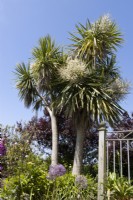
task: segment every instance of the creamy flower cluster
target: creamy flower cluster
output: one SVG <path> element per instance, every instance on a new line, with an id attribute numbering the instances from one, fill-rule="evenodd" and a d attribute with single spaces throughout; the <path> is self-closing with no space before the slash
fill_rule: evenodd
<path id="1" fill-rule="evenodd" d="M 63 67 L 59 69 L 59 73 L 62 79 L 68 81 L 74 81 L 80 78 L 81 77 L 85 76 L 88 72 L 87 68 L 86 67 L 85 63 L 78 59 L 77 58 L 73 59 L 69 58 L 67 61 L 66 65 Z"/>
<path id="2" fill-rule="evenodd" d="M 92 23 L 92 28 L 93 32 L 94 32 L 99 29 L 100 31 L 104 32 L 108 32 L 110 29 L 111 24 L 112 26 L 112 22 L 110 18 L 109 14 L 103 16 L 99 19 L 101 20 L 96 21 L 93 25 Z"/>

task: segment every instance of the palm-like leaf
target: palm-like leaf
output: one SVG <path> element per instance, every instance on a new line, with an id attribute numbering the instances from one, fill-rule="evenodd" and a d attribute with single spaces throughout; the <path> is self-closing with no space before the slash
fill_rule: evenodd
<path id="1" fill-rule="evenodd" d="M 74 43 L 73 45 L 72 43 L 73 50 L 83 59 L 89 61 L 93 61 L 93 65 L 95 61 L 96 63 L 96 59 L 102 59 L 109 54 L 112 54 L 113 51 L 116 51 L 117 48 L 115 47 L 120 46 L 120 45 L 123 41 L 121 33 L 118 29 L 114 21 L 113 23 L 108 17 L 104 16 L 94 23 L 91 24 L 88 19 L 86 26 L 81 25 L 83 24 L 76 25 L 77 33 L 77 35 L 73 34 L 69 34 L 71 35 L 71 39 Z"/>
<path id="2" fill-rule="evenodd" d="M 44 91 L 49 90 L 51 90 L 51 84 L 52 80 L 56 75 L 58 67 L 64 63 L 65 57 L 62 51 L 60 51 L 60 48 L 56 46 L 54 40 L 53 42 L 51 38 L 49 35 L 45 37 L 40 39 L 38 47 L 33 48 L 32 54 L 34 63 L 32 67 L 32 72 L 37 75 L 39 89 Z"/>
<path id="3" fill-rule="evenodd" d="M 104 86 L 107 93 L 111 95 L 109 96 L 114 100 L 118 102 L 122 100 L 128 92 L 130 87 L 130 83 L 122 79 L 122 77 L 120 75 L 119 69 L 116 65 L 116 58 L 113 54 L 111 57 L 108 57 L 102 61 L 100 62 L 99 60 L 98 70 L 96 72 L 100 74 L 101 73 L 105 79 L 105 84 Z"/>
<path id="4" fill-rule="evenodd" d="M 107 90 L 107 82 L 108 84 L 108 88 L 112 81 L 117 77 L 110 78 L 110 83 L 108 79 L 108 83 L 107 81 L 107 75 L 111 77 L 112 74 L 106 72 L 106 77 L 102 70 L 99 70 L 99 72 L 92 70 L 92 73 L 89 74 L 81 78 L 74 82 L 68 81 L 63 81 L 59 83 L 55 86 L 58 88 L 56 89 L 61 91 L 59 96 L 58 97 L 58 101 L 56 98 L 56 101 L 58 105 L 61 109 L 63 105 L 66 109 L 67 115 L 75 115 L 79 121 L 80 117 L 83 112 L 87 120 L 91 119 L 98 122 L 98 123 L 102 121 L 107 121 L 111 124 L 118 120 L 121 115 L 123 112 L 122 108 L 110 97 L 112 90 Z M 111 72 L 113 73 L 113 69 Z"/>
<path id="5" fill-rule="evenodd" d="M 16 79 L 16 86 L 19 91 L 19 95 L 21 100 L 24 100 L 24 103 L 26 107 L 32 106 L 30 105 L 35 101 L 36 97 L 36 88 L 34 80 L 30 70 L 30 66 L 29 64 L 27 68 L 23 62 L 22 64 L 18 64 L 15 71 Z"/>
<path id="6" fill-rule="evenodd" d="M 34 48 L 32 54 L 33 52 L 33 59 L 34 63 L 30 64 L 30 62 L 27 67 L 24 63 L 20 64 L 18 64 L 15 71 L 16 79 L 16 86 L 19 91 L 19 95 L 21 100 L 24 100 L 24 103 L 26 107 L 33 105 L 33 108 L 36 109 L 45 105 L 50 105 L 51 101 L 51 95 L 55 93 L 52 89 L 52 83 L 53 79 L 57 76 L 57 71 L 58 67 L 65 62 L 66 58 L 67 57 L 63 54 L 64 53 L 59 51 L 59 47 L 56 47 L 55 43 L 52 40 L 50 36 L 46 36 L 46 37 L 40 39 L 39 42 L 39 46 Z"/>

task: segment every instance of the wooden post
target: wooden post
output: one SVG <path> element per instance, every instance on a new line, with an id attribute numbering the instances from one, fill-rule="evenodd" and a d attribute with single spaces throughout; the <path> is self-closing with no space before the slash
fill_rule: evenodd
<path id="1" fill-rule="evenodd" d="M 104 200 L 104 189 L 105 185 L 106 173 L 106 127 L 104 122 L 100 124 L 99 129 L 99 144 L 98 159 L 98 196 L 97 200 Z"/>

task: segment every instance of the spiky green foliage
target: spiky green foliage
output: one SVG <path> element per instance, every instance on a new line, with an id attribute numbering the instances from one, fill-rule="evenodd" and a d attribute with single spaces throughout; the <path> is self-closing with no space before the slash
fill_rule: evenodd
<path id="1" fill-rule="evenodd" d="M 37 97 L 37 93 L 36 86 L 33 75 L 31 72 L 30 68 L 30 64 L 29 64 L 26 66 L 23 62 L 22 64 L 18 64 L 15 70 L 16 82 L 16 87 L 19 91 L 19 95 L 21 100 L 23 100 L 26 107 L 30 107 L 32 103 L 34 103 L 36 101 Z"/>
<path id="2" fill-rule="evenodd" d="M 107 186 L 107 192 L 106 197 L 111 200 L 128 200 L 133 198 L 133 186 L 130 184 L 129 183 L 127 179 L 123 177 L 119 177 L 114 173 L 110 173 L 108 179 L 107 178 L 107 183 L 106 188 Z"/>
<path id="3" fill-rule="evenodd" d="M 98 68 L 96 71 L 96 73 L 100 73 L 99 72 L 107 79 L 105 79 L 105 83 L 104 87 L 106 88 L 106 91 L 114 101 L 118 102 L 122 100 L 129 91 L 130 85 L 130 83 L 122 78 L 120 74 L 119 67 L 117 65 L 116 61 L 116 57 L 117 56 L 113 55 L 109 57 L 108 57 L 102 61 L 99 61 L 99 64 L 97 64 Z"/>
<path id="4" fill-rule="evenodd" d="M 85 26 L 80 23 L 76 27 L 77 34 L 74 34 L 70 33 L 71 37 L 71 39 L 74 43 L 72 45 L 73 49 L 79 57 L 88 62 L 92 62 L 93 67 L 97 67 L 96 66 L 97 59 L 101 59 L 100 60 L 116 51 L 118 46 L 120 46 L 123 41 L 121 32 L 119 30 L 115 22 L 111 21 L 108 15 L 104 15 L 94 23 L 91 23 L 88 19 Z"/>
<path id="5" fill-rule="evenodd" d="M 45 90 L 50 91 L 48 90 L 52 91 L 52 81 L 56 76 L 57 70 L 65 61 L 65 56 L 58 46 L 57 47 L 54 41 L 53 41 L 49 35 L 48 36 L 41 38 L 37 47 L 33 48 L 32 52 L 33 58 L 32 72 L 35 74 L 38 82 L 39 90 L 47 92 Z"/>
<path id="6" fill-rule="evenodd" d="M 54 92 L 52 88 L 52 82 L 55 78 L 57 74 L 57 70 L 66 59 L 66 57 L 63 53 L 63 52 L 59 50 L 59 47 L 56 47 L 54 40 L 53 42 L 50 36 L 47 36 L 40 39 L 38 47 L 35 47 L 32 52 L 33 56 L 33 63 L 31 64 L 25 65 L 24 63 L 20 64 L 18 64 L 15 70 L 16 82 L 16 86 L 19 91 L 19 95 L 21 100 L 23 100 L 26 107 L 30 107 L 32 104 L 34 109 L 38 109 L 43 106 L 46 105 L 50 105 L 51 101 L 51 95 L 54 95 Z"/>
<path id="7" fill-rule="evenodd" d="M 62 80 L 56 87 L 61 89 L 60 95 L 58 98 L 58 102 L 59 102 L 58 106 L 61 108 L 64 106 L 68 115 L 74 115 L 75 118 L 80 118 L 78 119 L 79 121 L 82 114 L 86 116 L 86 120 L 92 119 L 93 120 L 99 122 L 104 121 L 108 121 L 111 125 L 114 121 L 118 120 L 123 111 L 121 107 L 110 97 L 110 95 L 112 91 L 107 89 L 113 81 L 116 77 L 115 70 L 114 68 L 114 73 L 113 75 L 113 70 L 109 71 L 104 68 L 99 70 L 87 70 L 88 65 L 87 67 L 86 65 L 86 74 L 84 73 L 79 73 L 79 69 L 78 72 L 78 78 L 73 79 L 73 77 L 71 73 L 73 74 L 74 68 L 74 64 L 73 66 L 73 70 L 72 72 L 67 70 L 68 74 L 69 72 L 69 80 L 67 79 L 68 75 L 67 73 L 66 77 L 67 76 L 65 81 L 64 78 L 64 73 L 62 79 Z M 74 63 L 76 64 L 75 72 L 76 74 L 77 67 L 77 63 Z M 110 81 L 107 82 L 107 78 L 110 78 Z M 84 67 L 81 67 L 81 72 L 83 68 Z M 68 68 L 69 70 L 69 65 Z"/>
<path id="8" fill-rule="evenodd" d="M 104 120 L 111 123 L 118 119 L 122 112 L 122 110 L 116 102 L 122 98 L 128 90 L 128 85 L 123 94 L 118 95 L 121 88 L 119 88 L 119 91 L 114 90 L 113 84 L 116 83 L 117 84 L 116 80 L 122 80 L 119 74 L 118 68 L 116 66 L 116 62 L 114 53 L 117 49 L 123 42 L 122 35 L 114 21 L 112 21 L 108 15 L 103 15 L 105 16 L 100 17 L 96 22 L 92 23 L 88 20 L 85 26 L 82 24 L 76 25 L 76 33 L 71 35 L 70 39 L 74 42 L 71 46 L 75 56 L 79 58 L 85 62 L 88 66 L 89 72 L 87 76 L 83 77 L 72 85 L 70 85 L 70 81 L 67 86 L 64 90 L 66 95 L 68 94 L 67 101 L 62 98 L 61 102 L 65 101 L 65 104 L 70 100 L 71 109 L 69 107 L 69 111 L 71 110 L 75 112 L 76 108 L 80 110 L 82 109 L 89 113 L 89 116 L 95 120 L 100 121 Z M 74 94 L 70 96 L 70 88 Z"/>

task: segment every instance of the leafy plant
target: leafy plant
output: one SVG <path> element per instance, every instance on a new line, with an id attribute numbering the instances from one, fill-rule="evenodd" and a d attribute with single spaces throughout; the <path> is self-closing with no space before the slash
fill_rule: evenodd
<path id="1" fill-rule="evenodd" d="M 128 183 L 127 179 L 126 179 L 123 177 L 117 177 L 115 173 L 110 173 L 109 178 L 108 176 L 107 192 L 107 198 L 111 200 L 131 200 L 129 199 L 133 198 L 133 187 L 132 185 Z"/>
<path id="2" fill-rule="evenodd" d="M 20 177 L 16 176 L 9 177 L 9 178 L 4 180 L 4 186 L 1 192 L 3 200 L 9 199 L 12 200 L 19 200 L 17 199 L 26 200 L 58 200 L 67 200 L 72 199 L 76 200 L 77 199 L 84 200 L 86 199 L 91 200 L 96 199 L 96 184 L 94 180 L 90 177 L 86 177 L 86 179 L 87 183 L 85 188 L 79 186 L 75 181 L 76 181 L 75 177 L 70 174 L 66 174 L 63 176 L 57 177 L 56 179 L 52 180 L 47 179 L 47 174 L 44 169 L 44 166 L 36 166 L 32 163 L 28 163 L 28 172 L 24 174 L 21 174 Z"/>

